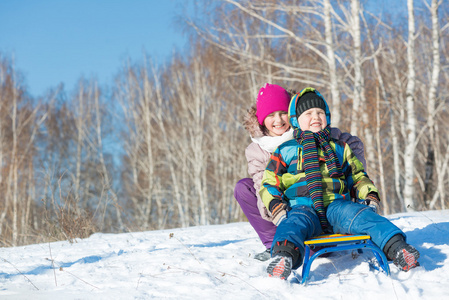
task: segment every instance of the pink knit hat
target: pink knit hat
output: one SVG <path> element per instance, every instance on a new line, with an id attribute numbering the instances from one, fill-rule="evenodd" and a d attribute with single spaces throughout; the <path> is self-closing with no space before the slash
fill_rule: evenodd
<path id="1" fill-rule="evenodd" d="M 266 83 L 259 91 L 257 99 L 257 110 L 256 114 L 259 124 L 263 125 L 265 118 L 270 114 L 277 111 L 288 111 L 288 107 L 290 102 L 290 97 L 288 93 L 285 89 L 280 86 L 272 84 Z"/>

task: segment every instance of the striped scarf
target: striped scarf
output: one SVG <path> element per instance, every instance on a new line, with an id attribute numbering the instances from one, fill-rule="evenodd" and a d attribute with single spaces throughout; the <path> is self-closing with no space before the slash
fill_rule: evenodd
<path id="1" fill-rule="evenodd" d="M 328 169 L 330 177 L 338 177 L 342 176 L 341 167 L 337 156 L 329 144 L 330 138 L 330 126 L 326 126 L 326 128 L 318 132 L 314 133 L 310 131 L 295 130 L 295 137 L 303 147 L 303 152 L 304 169 L 309 193 L 313 203 L 315 211 L 317 212 L 321 226 L 324 232 L 330 231 L 330 226 L 327 220 L 323 201 L 322 180 L 322 175 L 320 171 L 317 146 L 321 148 L 325 157 L 325 161 Z"/>

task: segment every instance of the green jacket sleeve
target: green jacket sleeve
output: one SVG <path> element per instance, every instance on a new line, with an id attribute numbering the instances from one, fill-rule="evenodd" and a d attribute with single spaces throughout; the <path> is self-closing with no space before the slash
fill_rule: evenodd
<path id="1" fill-rule="evenodd" d="M 349 169 L 345 173 L 349 187 L 352 196 L 359 199 L 365 199 L 368 194 L 372 192 L 379 194 L 378 190 L 365 171 L 363 165 L 357 158 L 352 151 L 350 147 L 346 143 L 344 151 L 344 154 L 346 161 L 349 165 Z"/>
<path id="2" fill-rule="evenodd" d="M 287 166 L 283 159 L 281 154 L 277 148 L 271 156 L 268 164 L 264 172 L 260 193 L 259 193 L 264 204 L 271 213 L 271 209 L 275 204 L 283 201 L 284 193 L 285 188 L 282 183 L 282 175 L 287 172 Z"/>

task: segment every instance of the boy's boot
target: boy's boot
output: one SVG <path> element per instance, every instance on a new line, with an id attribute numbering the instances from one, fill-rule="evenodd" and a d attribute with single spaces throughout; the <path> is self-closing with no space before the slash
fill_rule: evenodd
<path id="1" fill-rule="evenodd" d="M 273 257 L 268 266 L 267 269 L 269 276 L 286 280 L 290 274 L 292 269 L 292 257 L 285 253 L 283 254 L 279 254 Z"/>
<path id="2" fill-rule="evenodd" d="M 297 262 L 300 257 L 300 253 L 298 248 L 292 243 L 286 240 L 280 242 L 276 242 L 273 248 L 273 257 L 268 266 L 267 269 L 269 276 L 286 280 L 291 273 L 292 268 L 296 265 Z"/>
<path id="3" fill-rule="evenodd" d="M 270 259 L 271 257 L 271 249 L 266 249 L 266 250 L 262 252 L 255 255 L 254 258 L 261 261 L 266 261 Z"/>
<path id="4" fill-rule="evenodd" d="M 411 269 L 419 266 L 419 262 L 417 260 L 420 255 L 418 251 L 412 246 L 406 243 L 403 236 L 399 234 L 397 234 L 390 239 L 387 243 L 384 248 L 384 252 L 389 260 L 393 260 L 393 263 L 401 269 L 401 270 L 406 272 Z"/>

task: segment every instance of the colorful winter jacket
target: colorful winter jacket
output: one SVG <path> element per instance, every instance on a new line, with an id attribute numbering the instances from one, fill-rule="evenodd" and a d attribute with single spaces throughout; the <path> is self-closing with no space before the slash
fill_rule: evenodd
<path id="1" fill-rule="evenodd" d="M 293 139 L 293 135 L 291 131 L 286 133 L 289 136 L 282 138 L 271 137 L 265 134 L 257 119 L 256 112 L 256 105 L 254 104 L 248 111 L 244 118 L 244 124 L 246 129 L 250 136 L 252 141 L 246 149 L 245 154 L 248 165 L 248 173 L 253 180 L 257 198 L 257 205 L 260 215 L 266 220 L 271 222 L 272 220 L 271 213 L 269 213 L 260 196 L 259 193 L 264 172 L 269 161 L 272 152 L 284 141 Z M 355 155 L 365 164 L 364 151 L 364 147 L 362 142 L 358 137 L 350 135 L 349 133 L 343 133 L 337 128 L 331 128 L 331 135 L 333 139 L 343 141 L 349 144 Z"/>
<path id="2" fill-rule="evenodd" d="M 305 205 L 313 208 L 313 204 L 309 194 L 307 183 L 303 166 L 304 162 L 302 156 L 302 146 L 298 140 L 293 139 L 279 146 L 273 153 L 268 164 L 263 176 L 260 194 L 262 201 L 269 211 L 277 203 L 281 202 L 288 203 L 292 207 L 298 205 Z M 323 153 L 318 146 L 319 163 L 322 175 L 323 198 L 324 206 L 327 207 L 330 203 L 336 199 L 344 199 L 351 200 L 351 198 L 365 199 L 369 192 L 379 192 L 364 170 L 363 164 L 357 158 L 349 146 L 342 140 L 336 140 L 332 137 L 329 143 L 338 157 L 343 175 L 338 178 L 331 178 L 326 165 Z M 288 113 L 291 126 L 295 129 L 300 130 L 296 114 L 296 101 L 292 101 L 300 97 L 292 98 Z M 325 100 L 319 92 L 312 88 L 308 88 L 300 92 L 301 95 L 309 91 L 313 91 L 325 101 L 327 122 L 330 126 L 330 110 Z"/>

